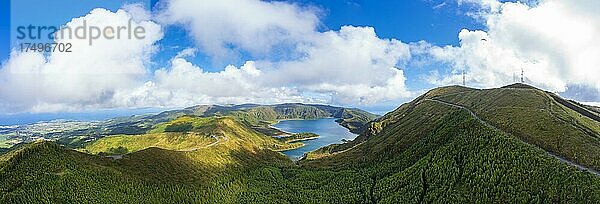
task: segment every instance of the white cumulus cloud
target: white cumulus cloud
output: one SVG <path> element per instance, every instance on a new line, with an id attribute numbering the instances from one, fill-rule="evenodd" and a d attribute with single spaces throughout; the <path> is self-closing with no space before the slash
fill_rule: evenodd
<path id="1" fill-rule="evenodd" d="M 405 78 L 401 65 L 411 58 L 408 45 L 396 39 L 380 39 L 372 27 L 345 26 L 336 31 L 317 32 L 319 21 L 316 9 L 306 8 L 283 2 L 269 2 L 254 0 L 207 2 L 187 0 L 171 0 L 163 4 L 163 10 L 158 17 L 163 23 L 185 26 L 198 45 L 198 50 L 217 58 L 238 54 L 242 51 L 258 57 L 253 61 L 249 61 L 239 68 L 230 65 L 220 72 L 208 72 L 186 60 L 184 56 L 189 56 L 190 49 L 185 50 L 171 61 L 171 66 L 156 72 L 149 86 L 152 91 L 144 91 L 142 95 L 154 94 L 169 102 L 180 101 L 184 104 L 203 103 L 294 102 L 313 102 L 360 105 L 371 104 L 387 100 L 411 96 L 410 92 L 405 86 Z M 261 57 L 266 54 L 273 57 Z"/>
<path id="2" fill-rule="evenodd" d="M 121 106 L 138 106 L 142 105 L 163 106 L 183 106 L 201 103 L 269 103 L 296 102 L 350 104 L 365 105 L 392 99 L 410 96 L 405 86 L 405 75 L 396 65 L 410 58 L 408 46 L 396 40 L 380 39 L 375 34 L 374 29 L 367 27 L 357 27 L 345 26 L 341 30 L 323 33 L 314 41 L 316 45 L 305 48 L 306 57 L 298 60 L 274 62 L 264 61 L 248 61 L 238 68 L 230 65 L 220 72 L 208 72 L 184 59 L 194 55 L 194 49 L 185 49 L 171 60 L 171 66 L 156 71 L 151 81 L 131 94 L 119 95 L 118 100 Z"/>
<path id="3" fill-rule="evenodd" d="M 155 49 L 154 43 L 162 37 L 161 27 L 148 19 L 139 18 L 131 22 L 132 27 L 142 26 L 145 30 L 145 38 L 141 39 L 117 38 L 112 39 L 100 38 L 89 44 L 89 39 L 65 38 L 55 40 L 57 43 L 72 44 L 71 52 L 53 52 L 46 56 L 36 52 L 23 52 L 13 51 L 10 58 L 0 71 L 0 108 L 6 111 L 20 111 L 45 112 L 80 109 L 88 107 L 94 108 L 105 107 L 110 107 L 115 93 L 139 86 L 140 82 L 146 75 L 146 64 L 151 54 Z M 96 26 L 102 28 L 109 26 L 126 26 L 133 17 L 127 10 L 123 9 L 113 12 L 103 9 L 95 9 L 85 16 L 73 19 L 65 25 L 74 29 L 85 23 L 89 26 Z M 129 5 L 127 9 L 135 9 L 139 12 L 139 5 Z"/>
<path id="4" fill-rule="evenodd" d="M 405 86 L 405 76 L 399 66 L 410 59 L 410 53 L 408 45 L 394 39 L 381 39 L 377 37 L 374 29 L 370 27 L 360 27 L 346 26 L 337 31 L 332 31 L 316 34 L 312 41 L 312 46 L 304 48 L 305 57 L 298 60 L 281 62 L 276 65 L 277 71 L 266 74 L 266 81 L 277 84 L 292 84 L 307 90 L 317 92 L 332 93 L 332 102 L 343 104 L 370 104 L 388 99 L 395 99 L 410 96 L 410 93 Z"/>
<path id="5" fill-rule="evenodd" d="M 72 43 L 74 51 L 70 53 L 53 53 L 47 56 L 37 53 L 14 53 L 0 71 L 0 98 L 5 99 L 0 104 L 2 110 L 40 112 L 123 107 L 180 107 L 203 104 L 304 102 L 309 103 L 327 103 L 341 105 L 367 105 L 412 96 L 405 84 L 406 78 L 402 69 L 411 56 L 408 45 L 395 39 L 384 39 L 377 36 L 374 27 L 343 26 L 339 30 L 319 31 L 318 10 L 284 2 L 270 2 L 255 0 L 215 1 L 165 0 L 158 15 L 154 16 L 139 6 L 129 5 L 115 12 L 102 9 L 95 9 L 85 16 L 71 20 L 67 25 L 73 27 L 85 23 L 99 27 L 125 25 L 133 18 L 133 26 L 144 26 L 147 38 L 114 40 L 98 39 L 90 47 L 88 40 L 65 39 L 58 42 Z M 190 36 L 197 42 L 197 46 L 183 50 L 160 69 L 152 71 L 148 68 L 151 54 L 157 53 L 157 41 L 163 37 L 162 27 L 175 25 L 187 28 Z M 190 60 L 198 51 L 220 60 L 246 52 L 254 58 L 239 66 L 229 65 L 221 71 L 207 71 Z"/>
<path id="6" fill-rule="evenodd" d="M 238 57 L 242 51 L 251 53 L 256 56 L 263 56 L 271 54 L 274 49 L 302 42 L 304 36 L 313 34 L 315 29 L 319 22 L 315 9 L 300 7 L 289 3 L 276 1 L 242 0 L 199 1 L 194 0 L 169 0 L 163 2 L 159 18 L 164 24 L 179 24 L 185 26 L 196 41 L 202 51 L 218 59 L 226 60 Z"/>

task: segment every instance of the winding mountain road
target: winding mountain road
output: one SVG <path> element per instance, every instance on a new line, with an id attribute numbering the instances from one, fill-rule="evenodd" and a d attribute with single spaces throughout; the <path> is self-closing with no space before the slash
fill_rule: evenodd
<path id="1" fill-rule="evenodd" d="M 461 109 L 466 111 L 481 123 L 488 127 L 514 137 L 513 135 L 490 124 L 478 117 L 474 112 L 467 108 L 463 106 L 444 101 L 437 99 L 434 98 L 430 99 L 425 99 L 423 100 L 430 101 L 431 101 L 439 103 Z M 575 167 L 583 171 L 586 171 L 591 173 L 597 176 L 600 176 L 600 172 L 578 164 L 572 162 L 564 158 L 547 151 L 541 148 L 540 149 L 542 150 L 549 156 L 553 157 L 564 163 Z M 524 143 L 528 145 L 532 145 L 527 143 L 526 143 L 522 141 Z"/>
<path id="2" fill-rule="evenodd" d="M 193 148 L 187 149 L 178 150 L 176 151 L 189 152 L 194 151 L 199 149 L 208 148 L 217 145 L 222 141 L 228 141 L 228 138 L 224 136 L 223 137 L 222 136 L 223 140 L 218 139 L 221 137 L 214 135 L 212 135 L 210 136 L 216 139 L 216 141 L 206 146 Z"/>

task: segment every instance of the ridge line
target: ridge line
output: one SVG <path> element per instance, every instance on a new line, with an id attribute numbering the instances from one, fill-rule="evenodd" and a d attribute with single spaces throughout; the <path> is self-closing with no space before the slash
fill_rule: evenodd
<path id="1" fill-rule="evenodd" d="M 517 139 L 523 143 L 537 148 L 542 150 L 543 151 L 549 156 L 553 157 L 557 159 L 561 162 L 577 168 L 583 171 L 586 171 L 591 173 L 597 176 L 600 176 L 600 172 L 596 170 L 577 164 L 562 157 L 554 154 L 544 149 L 528 143 L 523 141 L 517 137 L 488 123 L 477 116 L 474 112 L 467 108 L 463 106 L 444 101 L 434 98 L 430 99 L 428 98 L 423 100 L 431 101 L 458 108 L 466 111 L 471 115 L 477 120 L 484 125 L 495 130 L 506 134 L 512 136 Z"/>

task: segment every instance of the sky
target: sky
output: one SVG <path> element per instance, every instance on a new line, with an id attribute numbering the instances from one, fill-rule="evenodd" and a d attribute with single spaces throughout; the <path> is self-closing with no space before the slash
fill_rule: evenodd
<path id="1" fill-rule="evenodd" d="M 600 2 L 592 0 L 540 0 L 516 2 L 489 0 L 417 0 L 413 1 L 317 0 L 276 1 L 242 0 L 205 1 L 189 0 L 151 0 L 106 1 L 84 0 L 13 0 L 0 2 L 0 87 L 0 115 L 65 113 L 133 109 L 169 109 L 204 104 L 233 104 L 250 103 L 269 104 L 291 102 L 316 103 L 360 108 L 379 113 L 391 110 L 432 88 L 443 86 L 461 84 L 464 72 L 467 87 L 493 88 L 516 82 L 522 70 L 526 83 L 557 93 L 568 98 L 591 104 L 600 104 L 600 12 Z M 144 29 L 143 38 L 65 38 L 19 39 L 19 28 L 28 25 L 64 28 L 93 27 L 101 28 L 126 26 Z M 54 43 L 72 46 L 72 52 L 22 52 L 23 43 Z"/>

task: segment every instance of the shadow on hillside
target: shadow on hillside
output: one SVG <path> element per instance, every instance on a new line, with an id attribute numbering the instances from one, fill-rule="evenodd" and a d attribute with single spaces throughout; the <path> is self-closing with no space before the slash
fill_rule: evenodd
<path id="1" fill-rule="evenodd" d="M 288 158 L 278 153 L 268 150 L 251 150 L 241 149 L 220 152 L 227 161 L 226 165 L 217 165 L 197 160 L 190 156 L 191 152 L 180 152 L 155 148 L 150 148 L 129 154 L 117 160 L 96 155 L 91 155 L 66 148 L 51 142 L 44 142 L 29 145 L 23 151 L 17 152 L 5 163 L 0 164 L 0 186 L 0 191 L 11 195 L 0 199 L 6 201 L 28 200 L 32 202 L 44 200 L 53 200 L 61 202 L 95 199 L 108 200 L 107 195 L 113 195 L 116 201 L 130 201 L 139 196 L 151 196 L 154 201 L 164 202 L 173 196 L 190 194 L 183 201 L 191 199 L 218 199 L 224 197 L 235 200 L 238 194 L 246 190 L 245 174 L 259 167 L 280 167 L 293 164 Z M 33 198 L 27 196 L 32 193 L 37 195 Z M 202 155 L 202 151 L 193 154 Z"/>

